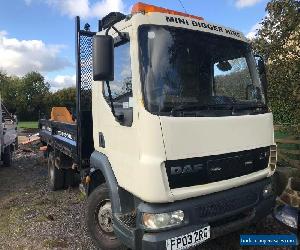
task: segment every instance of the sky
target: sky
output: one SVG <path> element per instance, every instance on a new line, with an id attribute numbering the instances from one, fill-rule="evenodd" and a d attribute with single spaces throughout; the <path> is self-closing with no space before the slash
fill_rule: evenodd
<path id="1" fill-rule="evenodd" d="M 87 22 L 91 25 L 91 29 L 96 31 L 97 21 L 107 14 L 112 11 L 119 11 L 126 14 L 130 13 L 131 8 L 136 1 L 130 0 L 10 0 L 8 1 L 2 1 L 0 11 L 0 70 L 5 72 L 10 75 L 15 75 L 22 76 L 28 72 L 33 71 L 37 71 L 42 73 L 50 84 L 52 91 L 75 85 L 75 30 L 74 17 L 80 15 L 83 24 Z M 207 21 L 230 27 L 241 31 L 249 38 L 253 38 L 255 35 L 260 22 L 265 15 L 266 0 L 181 0 L 186 11 L 191 14 L 201 16 Z M 183 12 L 183 8 L 179 0 L 171 0 L 167 1 L 157 0 L 144 0 L 143 2 Z"/>

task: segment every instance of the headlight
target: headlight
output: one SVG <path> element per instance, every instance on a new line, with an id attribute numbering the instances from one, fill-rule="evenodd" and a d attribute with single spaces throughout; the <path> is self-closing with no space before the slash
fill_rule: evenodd
<path id="1" fill-rule="evenodd" d="M 181 224 L 184 220 L 184 212 L 181 210 L 177 210 L 177 211 L 165 213 L 156 214 L 144 213 L 142 219 L 144 224 L 146 228 L 151 229 L 161 229 L 176 226 Z"/>

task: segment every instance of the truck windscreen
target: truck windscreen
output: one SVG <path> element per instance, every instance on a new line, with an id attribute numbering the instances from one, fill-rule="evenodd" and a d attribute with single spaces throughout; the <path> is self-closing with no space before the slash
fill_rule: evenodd
<path id="1" fill-rule="evenodd" d="M 218 112 L 218 110 L 243 110 L 243 112 L 252 112 L 251 110 L 265 107 L 265 98 L 254 59 L 250 47 L 247 43 L 222 36 L 215 35 L 208 33 L 164 26 L 144 25 L 139 28 L 139 49 L 141 78 L 145 105 L 147 110 L 153 113 L 164 115 L 171 115 L 176 113 L 175 111 L 185 112 L 187 115 L 189 111 L 204 113 L 209 116 L 227 115 L 230 113 Z"/>

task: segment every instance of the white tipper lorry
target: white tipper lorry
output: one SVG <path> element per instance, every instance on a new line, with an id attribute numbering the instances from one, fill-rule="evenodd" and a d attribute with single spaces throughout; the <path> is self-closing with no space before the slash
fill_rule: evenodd
<path id="1" fill-rule="evenodd" d="M 18 144 L 17 131 L 17 118 L 9 112 L 3 103 L 0 95 L 0 122 L 1 120 L 0 129 L 0 150 L 1 162 L 4 167 L 10 167 L 12 164 L 12 157 L 13 151 L 17 148 Z"/>
<path id="2" fill-rule="evenodd" d="M 112 12 L 100 21 L 98 32 L 91 32 L 88 23 L 81 31 L 79 16 L 76 21 L 77 67 L 77 87 L 76 118 L 71 122 L 40 120 L 41 135 L 48 161 L 50 184 L 54 191 L 76 183 L 80 175 L 80 187 L 87 195 L 86 220 L 88 229 L 97 246 L 103 249 L 120 249 L 126 247 L 133 249 L 186 249 L 200 244 L 205 241 L 258 222 L 272 211 L 275 204 L 275 195 L 271 176 L 275 172 L 277 155 L 274 141 L 273 120 L 272 114 L 267 105 L 267 88 L 263 58 L 254 55 L 246 38 L 239 31 L 207 22 L 203 18 L 142 3 L 138 3 L 133 6 L 131 15 Z"/>

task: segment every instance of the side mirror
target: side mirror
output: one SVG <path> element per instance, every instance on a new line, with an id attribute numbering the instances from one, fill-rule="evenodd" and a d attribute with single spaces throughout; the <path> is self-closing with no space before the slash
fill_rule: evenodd
<path id="1" fill-rule="evenodd" d="M 219 70 L 224 72 L 229 71 L 232 69 L 232 65 L 227 61 L 222 61 L 220 62 L 216 65 Z"/>
<path id="2" fill-rule="evenodd" d="M 113 81 L 114 79 L 114 41 L 112 37 L 113 36 L 105 35 L 95 35 L 93 38 L 93 80 L 98 81 Z"/>
<path id="3" fill-rule="evenodd" d="M 266 69 L 264 60 L 261 55 L 256 55 L 254 56 L 255 58 L 256 66 L 259 73 L 260 79 L 262 84 L 263 90 L 266 100 L 267 102 L 268 98 L 267 94 L 268 86 L 266 74 Z"/>
<path id="4" fill-rule="evenodd" d="M 259 55 L 255 55 L 255 59 L 258 71 L 260 75 L 265 74 L 266 72 L 265 63 L 263 58 L 261 58 L 263 57 Z"/>

